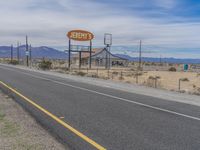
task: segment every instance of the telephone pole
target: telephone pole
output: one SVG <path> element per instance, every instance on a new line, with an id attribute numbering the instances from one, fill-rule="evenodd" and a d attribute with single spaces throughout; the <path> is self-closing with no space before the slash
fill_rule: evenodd
<path id="1" fill-rule="evenodd" d="M 26 34 L 26 64 L 28 68 L 29 64 L 29 49 L 28 46 L 29 48 L 28 43 L 28 36 Z"/>
<path id="2" fill-rule="evenodd" d="M 30 52 L 30 64 L 32 67 L 32 46 L 30 44 L 29 54 Z"/>
<path id="3" fill-rule="evenodd" d="M 142 57 L 142 40 L 140 40 L 140 44 L 139 53 L 139 69 L 141 70 Z"/>
<path id="4" fill-rule="evenodd" d="M 13 61 L 13 45 L 11 45 L 11 64 Z"/>
<path id="5" fill-rule="evenodd" d="M 19 49 L 19 41 L 17 44 L 17 59 L 19 64 L 20 60 L 20 55 L 19 52 L 20 54 Z"/>

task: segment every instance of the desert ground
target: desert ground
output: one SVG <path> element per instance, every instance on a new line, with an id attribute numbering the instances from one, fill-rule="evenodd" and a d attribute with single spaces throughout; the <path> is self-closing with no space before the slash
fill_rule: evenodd
<path id="1" fill-rule="evenodd" d="M 142 71 L 138 71 L 136 66 L 132 66 L 120 68 L 114 67 L 116 68 L 111 68 L 110 70 L 106 70 L 102 67 L 97 67 L 93 66 L 91 70 L 86 67 L 82 67 L 84 68 L 80 69 L 76 67 L 72 68 L 70 71 L 65 69 L 67 65 L 63 64 L 64 65 L 54 65 L 53 70 L 64 73 L 83 76 L 87 76 L 97 78 L 108 79 L 113 80 L 117 82 L 124 82 L 132 84 L 136 84 L 146 86 L 174 91 L 198 95 L 200 95 L 200 72 L 199 70 L 195 70 L 189 69 L 188 71 L 184 71 L 183 69 L 183 65 L 182 64 L 178 65 L 174 64 L 170 65 L 165 65 L 161 66 L 157 65 L 152 65 L 144 66 Z M 176 71 L 169 71 L 171 67 L 176 69 Z"/>
<path id="2" fill-rule="evenodd" d="M 44 129 L 30 116 L 27 112 L 23 110 L 21 106 L 17 104 L 14 100 L 5 95 L 0 91 L 0 149 L 3 150 L 64 150 L 65 148 L 54 138 Z"/>

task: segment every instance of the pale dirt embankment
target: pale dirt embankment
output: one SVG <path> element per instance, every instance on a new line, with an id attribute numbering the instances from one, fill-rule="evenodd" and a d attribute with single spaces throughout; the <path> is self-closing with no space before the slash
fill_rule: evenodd
<path id="1" fill-rule="evenodd" d="M 67 149 L 61 144 L 44 129 L 19 105 L 12 99 L 5 95 L 0 91 L 0 150 L 62 150 Z"/>

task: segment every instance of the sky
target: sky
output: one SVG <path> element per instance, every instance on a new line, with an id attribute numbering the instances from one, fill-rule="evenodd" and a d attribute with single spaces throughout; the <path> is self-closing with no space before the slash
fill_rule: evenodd
<path id="1" fill-rule="evenodd" d="M 17 40 L 24 44 L 25 40 L 25 35 L 28 35 L 30 43 L 34 46 L 39 46 L 43 45 L 63 49 L 68 46 L 68 40 L 66 36 L 67 32 L 74 29 L 80 29 L 87 30 L 95 34 L 95 38 L 92 44 L 97 47 L 103 45 L 103 41 L 104 33 L 109 33 L 113 34 L 113 46 L 112 51 L 119 53 L 135 56 L 138 49 L 139 40 L 142 40 L 143 52 L 143 56 L 156 57 L 160 57 L 161 54 L 164 57 L 191 58 L 200 58 L 200 0 L 5 0 L 0 0 L 0 17 L 1 21 L 0 26 L 0 45 L 8 45 L 17 43 Z"/>

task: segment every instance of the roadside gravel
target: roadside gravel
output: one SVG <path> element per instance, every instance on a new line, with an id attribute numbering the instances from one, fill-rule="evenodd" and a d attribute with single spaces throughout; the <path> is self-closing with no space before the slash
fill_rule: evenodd
<path id="1" fill-rule="evenodd" d="M 61 144 L 44 129 L 18 104 L 12 99 L 5 95 L 0 91 L 0 150 L 62 150 L 67 149 Z"/>

